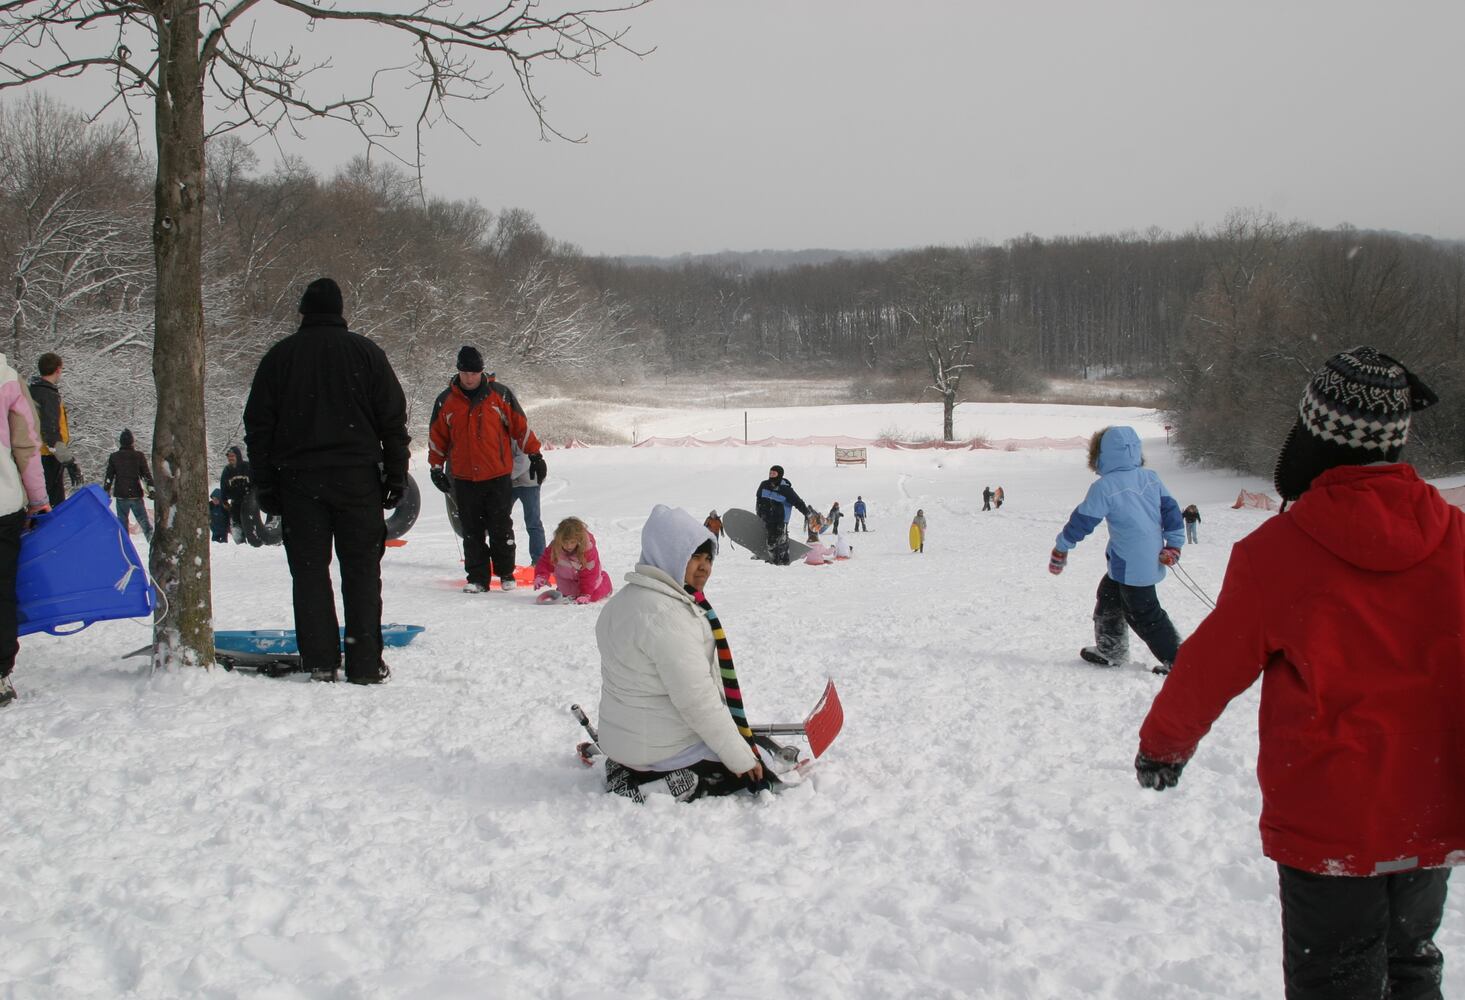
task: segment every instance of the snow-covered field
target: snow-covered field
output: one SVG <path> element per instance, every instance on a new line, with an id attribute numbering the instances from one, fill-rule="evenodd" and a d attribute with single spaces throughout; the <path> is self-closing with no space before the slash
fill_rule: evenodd
<path id="1" fill-rule="evenodd" d="M 457 543 L 419 465 L 428 511 L 384 564 L 386 620 L 427 625 L 417 643 L 390 655 L 393 683 L 378 689 L 202 672 L 155 676 L 119 655 L 148 641 L 143 624 L 104 622 L 73 638 L 26 638 L 15 677 L 23 699 L 0 713 L 0 997 L 503 998 L 1269 998 L 1281 995 L 1276 869 L 1258 852 L 1254 691 L 1231 706 L 1176 789 L 1161 795 L 1138 788 L 1131 768 L 1138 725 L 1162 679 L 1138 667 L 1105 672 L 1077 660 L 1103 564 L 1103 529 L 1078 548 L 1061 578 L 1045 571 L 1053 537 L 1091 480 L 1081 450 L 871 452 L 869 469 L 833 469 L 831 449 L 618 449 L 551 451 L 543 518 L 585 517 L 617 582 L 634 563 L 642 520 L 657 501 L 695 512 L 751 505 L 755 486 L 776 460 L 810 503 L 870 503 L 872 534 L 855 536 L 855 559 L 834 566 L 773 568 L 726 550 L 707 589 L 727 628 L 754 721 L 798 721 L 832 674 L 845 703 L 846 729 L 805 784 L 776 796 L 640 806 L 608 796 L 572 752 L 581 734 L 565 707 L 598 701 L 595 607 L 536 607 L 530 591 L 463 596 Z M 1214 596 L 1232 543 L 1269 515 L 1228 508 L 1240 488 L 1265 489 L 1263 481 L 1180 467 L 1154 414 L 1093 407 L 961 407 L 958 432 L 1010 439 L 1085 434 L 1109 422 L 1134 423 L 1171 491 L 1202 510 L 1201 544 L 1185 549 L 1184 567 Z M 282 550 L 214 547 L 215 620 L 219 628 L 290 627 L 289 583 Z M 938 428 L 928 406 L 757 411 L 753 436 Z M 741 434 L 741 413 L 675 413 L 641 420 L 639 434 Z M 1441 931 L 1449 996 L 1465 976 L 1465 906 L 1458 886 Z M 1160 594 L 1184 635 L 1202 619 L 1202 604 L 1170 580 Z M 930 520 L 926 554 L 908 552 L 905 529 L 918 506 Z M 981 514 L 982 486 L 1004 486 L 1007 506 Z"/>

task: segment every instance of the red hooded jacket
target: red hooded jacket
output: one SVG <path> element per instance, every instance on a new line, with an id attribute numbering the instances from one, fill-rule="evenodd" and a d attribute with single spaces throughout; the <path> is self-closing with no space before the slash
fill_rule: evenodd
<path id="1" fill-rule="evenodd" d="M 1186 761 L 1227 704 L 1261 676 L 1258 777 L 1263 799 L 1260 823 L 1264 854 L 1288 866 L 1331 875 L 1366 875 L 1465 863 L 1465 512 L 1449 505 L 1406 464 L 1337 467 L 1324 473 L 1288 512 L 1275 517 L 1234 546 L 1216 608 L 1185 642 L 1140 731 L 1140 752 L 1155 760 Z"/>

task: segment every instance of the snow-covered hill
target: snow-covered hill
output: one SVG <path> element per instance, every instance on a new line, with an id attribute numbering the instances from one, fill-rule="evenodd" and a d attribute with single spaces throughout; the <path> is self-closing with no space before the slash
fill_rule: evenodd
<path id="1" fill-rule="evenodd" d="M 73 638 L 26 638 L 15 677 L 23 699 L 0 713 L 0 997 L 479 998 L 769 997 L 860 998 L 1275 998 L 1281 987 L 1276 871 L 1258 852 L 1254 691 L 1237 700 L 1172 793 L 1140 790 L 1131 771 L 1138 725 L 1162 679 L 1137 668 L 1106 672 L 1078 661 L 1102 567 L 1103 531 L 1077 549 L 1061 578 L 1045 571 L 1054 535 L 1091 480 L 1081 451 L 871 452 L 869 468 L 834 469 L 830 449 L 616 449 L 551 451 L 544 522 L 575 514 L 589 521 L 617 585 L 638 554 L 640 526 L 654 502 L 705 512 L 746 505 L 773 460 L 813 504 L 869 502 L 872 534 L 855 536 L 855 559 L 834 566 L 773 568 L 726 550 L 707 589 L 727 628 L 754 721 L 797 721 L 833 675 L 843 695 L 847 725 L 808 783 L 778 796 L 638 807 L 607 795 L 572 753 L 580 733 L 565 706 L 597 703 L 596 607 L 536 607 L 530 592 L 463 596 L 457 543 L 419 465 L 429 507 L 404 547 L 386 553 L 385 618 L 428 626 L 416 644 L 390 655 L 393 683 L 377 689 L 201 672 L 152 677 L 121 655 L 149 640 L 143 624 L 104 622 Z M 1265 482 L 1179 466 L 1154 415 L 1092 408 L 963 406 L 960 433 L 1009 438 L 1086 434 L 1109 422 L 1132 422 L 1146 439 L 1149 464 L 1205 519 L 1183 565 L 1214 596 L 1231 545 L 1268 515 L 1228 508 L 1239 488 L 1266 489 Z M 290 584 L 281 550 L 215 546 L 215 618 L 218 628 L 290 627 Z M 925 407 L 868 414 L 855 407 L 758 415 L 754 436 L 822 433 L 812 422 L 869 437 L 888 426 L 939 427 Z M 742 434 L 740 413 L 656 416 L 656 434 Z M 1465 908 L 1456 892 L 1440 936 L 1454 982 L 1465 950 Z M 1170 581 L 1160 595 L 1184 634 L 1202 619 L 1202 604 Z M 918 507 L 930 521 L 925 555 L 908 551 L 905 528 Z M 980 512 L 983 485 L 1005 487 L 1003 510 Z"/>

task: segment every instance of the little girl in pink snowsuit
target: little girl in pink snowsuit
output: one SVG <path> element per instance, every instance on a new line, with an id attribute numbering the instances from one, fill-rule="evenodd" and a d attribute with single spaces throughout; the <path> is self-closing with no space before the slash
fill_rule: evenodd
<path id="1" fill-rule="evenodd" d="M 576 603 L 587 604 L 601 600 L 610 595 L 612 588 L 610 577 L 602 568 L 594 537 L 581 519 L 572 517 L 562 520 L 555 530 L 551 543 L 543 552 L 536 566 L 534 584 L 536 590 L 549 585 L 549 577 L 553 575 L 557 589 L 566 597 L 575 599 Z"/>

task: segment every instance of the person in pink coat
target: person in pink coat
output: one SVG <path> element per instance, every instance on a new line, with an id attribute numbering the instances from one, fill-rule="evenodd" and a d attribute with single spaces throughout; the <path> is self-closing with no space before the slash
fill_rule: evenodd
<path id="1" fill-rule="evenodd" d="M 607 597 L 613 592 L 610 577 L 603 569 L 594 538 L 583 521 L 573 516 L 561 521 L 555 529 L 551 543 L 544 551 L 536 564 L 534 586 L 538 590 L 549 585 L 552 574 L 556 588 L 564 596 L 582 604 L 594 603 Z"/>

